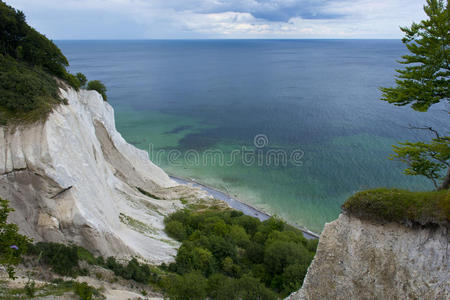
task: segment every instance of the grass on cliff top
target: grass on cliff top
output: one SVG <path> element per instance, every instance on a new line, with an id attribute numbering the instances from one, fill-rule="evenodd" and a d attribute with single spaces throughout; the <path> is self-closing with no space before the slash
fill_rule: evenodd
<path id="1" fill-rule="evenodd" d="M 396 222 L 404 224 L 408 224 L 412 223 L 424 225 L 423 226 L 448 224 L 450 221 L 450 191 L 413 192 L 404 190 L 380 188 L 356 193 L 345 202 L 342 207 L 346 212 L 363 219 L 367 219 L 384 222 Z"/>

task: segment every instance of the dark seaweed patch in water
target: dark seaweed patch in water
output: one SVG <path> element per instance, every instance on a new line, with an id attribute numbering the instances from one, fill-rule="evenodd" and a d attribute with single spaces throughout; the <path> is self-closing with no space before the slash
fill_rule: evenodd
<path id="1" fill-rule="evenodd" d="M 189 129 L 193 127 L 190 125 L 187 125 L 183 126 L 177 127 L 172 130 L 168 131 L 167 131 L 163 134 L 176 134 L 182 131 L 188 130 Z"/>
<path id="2" fill-rule="evenodd" d="M 208 149 L 212 149 L 216 143 L 220 142 L 220 138 L 217 136 L 213 136 L 208 134 L 204 134 L 207 132 L 204 132 L 200 133 L 195 133 L 189 134 L 182 138 L 179 142 L 179 149 L 183 151 L 185 150 L 189 150 L 193 149 L 199 151 L 207 150 Z"/>

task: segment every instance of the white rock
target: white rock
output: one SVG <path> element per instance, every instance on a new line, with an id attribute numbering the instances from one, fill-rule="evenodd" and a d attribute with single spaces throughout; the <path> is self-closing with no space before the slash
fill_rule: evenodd
<path id="1" fill-rule="evenodd" d="M 173 260 L 178 243 L 170 239 L 163 231 L 163 217 L 182 205 L 178 199 L 187 195 L 206 198 L 199 190 L 177 185 L 166 173 L 150 161 L 146 152 L 138 149 L 127 143 L 115 129 L 114 114 L 112 107 L 96 92 L 83 90 L 77 92 L 68 88 L 61 91 L 62 97 L 68 99 L 69 105 L 60 105 L 51 113 L 46 121 L 26 126 L 20 126 L 13 128 L 0 127 L 0 197 L 9 200 L 15 210 L 11 215 L 9 220 L 19 225 L 21 232 L 31 237 L 36 241 L 74 242 L 105 256 L 129 257 L 135 255 L 154 263 L 167 262 Z M 136 187 L 143 189 L 163 200 L 154 199 L 140 193 Z"/>
<path id="2" fill-rule="evenodd" d="M 450 256 L 448 228 L 443 227 L 429 228 L 412 228 L 396 223 L 382 224 L 361 220 L 357 218 L 341 214 L 337 220 L 326 225 L 321 235 L 316 255 L 309 269 L 302 288 L 299 292 L 292 294 L 288 299 L 415 299 L 450 299 Z"/>

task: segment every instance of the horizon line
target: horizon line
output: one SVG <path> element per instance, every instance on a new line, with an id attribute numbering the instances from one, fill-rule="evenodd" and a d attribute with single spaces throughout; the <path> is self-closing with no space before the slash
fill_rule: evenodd
<path id="1" fill-rule="evenodd" d="M 308 40 L 402 40 L 402 38 L 138 38 L 134 39 L 120 38 L 115 39 L 91 38 L 82 39 L 76 38 L 57 38 L 51 40 L 56 41 L 206 41 L 210 40 L 222 41 L 231 40 L 229 41 L 238 40 L 247 40 L 262 41 L 266 40 L 283 41 Z"/>

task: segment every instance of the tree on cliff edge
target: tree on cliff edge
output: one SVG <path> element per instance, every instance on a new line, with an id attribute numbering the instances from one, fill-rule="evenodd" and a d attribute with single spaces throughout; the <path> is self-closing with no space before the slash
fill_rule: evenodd
<path id="1" fill-rule="evenodd" d="M 409 27 L 401 27 L 406 36 L 401 40 L 406 46 L 410 53 L 402 56 L 403 60 L 399 62 L 407 66 L 403 70 L 397 70 L 396 86 L 391 88 L 381 88 L 383 95 L 382 100 L 398 106 L 410 105 L 416 111 L 426 112 L 432 105 L 443 101 L 448 105 L 450 97 L 450 77 L 449 58 L 450 50 L 449 46 L 450 36 L 450 14 L 448 1 L 438 0 L 427 0 L 424 10 L 429 19 L 414 23 Z M 450 137 L 440 135 L 438 131 L 430 127 L 421 127 L 415 129 L 426 129 L 433 133 L 434 137 L 431 142 L 420 142 L 414 143 L 406 142 L 394 147 L 395 154 L 393 158 L 399 159 L 410 166 L 404 172 L 409 175 L 421 175 L 431 179 L 437 189 L 449 189 L 450 183 Z"/>

